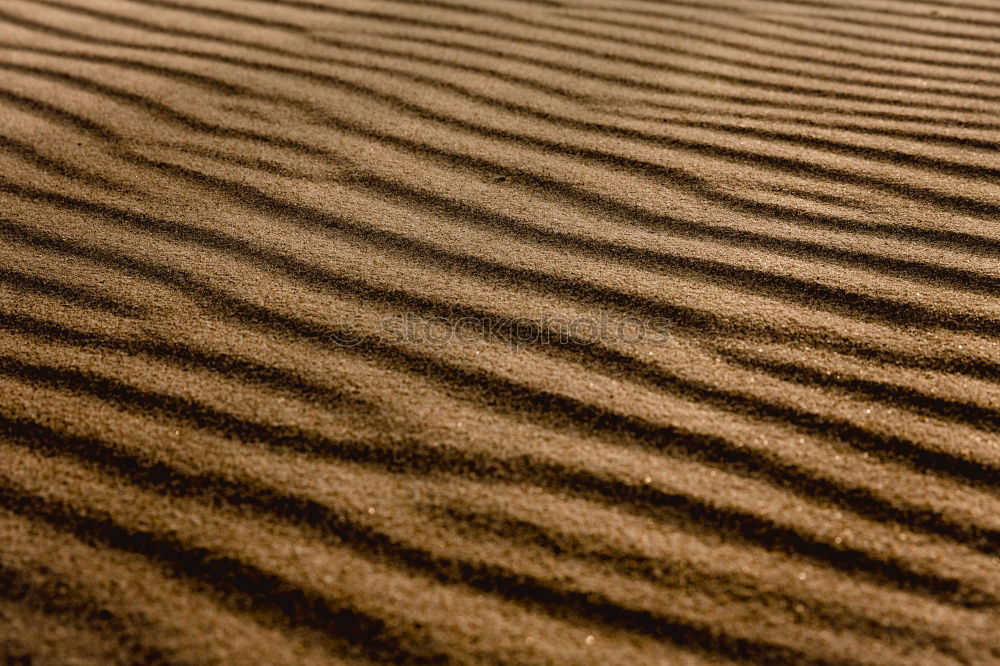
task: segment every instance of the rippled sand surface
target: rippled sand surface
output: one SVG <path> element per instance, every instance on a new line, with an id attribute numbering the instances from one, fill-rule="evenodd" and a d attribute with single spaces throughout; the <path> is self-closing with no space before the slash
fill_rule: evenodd
<path id="1" fill-rule="evenodd" d="M 0 4 L 0 655 L 10 664 L 778 664 L 1000 664 L 1000 4 L 986 0 L 3 0 Z"/>

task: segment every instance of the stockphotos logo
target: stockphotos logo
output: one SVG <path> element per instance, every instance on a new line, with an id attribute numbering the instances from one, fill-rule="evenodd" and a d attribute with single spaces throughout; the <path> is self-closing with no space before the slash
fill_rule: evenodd
<path id="1" fill-rule="evenodd" d="M 376 328 L 369 333 L 356 326 L 346 326 L 330 336 L 337 345 L 348 347 L 358 346 L 368 340 L 385 344 L 408 343 L 442 345 L 489 340 L 516 346 L 554 344 L 574 345 L 603 344 L 666 344 L 669 340 L 669 320 L 658 318 L 643 320 L 633 317 L 610 319 L 605 315 L 598 317 L 571 317 L 553 316 L 540 319 L 466 316 L 458 317 L 422 317 L 410 312 L 378 320 Z"/>

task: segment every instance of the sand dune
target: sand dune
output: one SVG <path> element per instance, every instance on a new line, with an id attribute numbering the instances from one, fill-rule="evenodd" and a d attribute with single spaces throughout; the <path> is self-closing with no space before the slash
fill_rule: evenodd
<path id="1" fill-rule="evenodd" d="M 3 0 L 0 15 L 0 651 L 10 664 L 594 663 L 1000 664 L 1000 6 L 986 0 L 475 0 Z"/>

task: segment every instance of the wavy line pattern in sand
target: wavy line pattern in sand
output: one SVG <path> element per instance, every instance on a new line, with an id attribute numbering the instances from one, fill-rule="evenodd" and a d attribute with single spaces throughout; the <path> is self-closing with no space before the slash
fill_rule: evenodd
<path id="1" fill-rule="evenodd" d="M 661 663 L 946 664 L 1000 661 L 1000 187 L 996 156 L 1000 140 L 1000 11 L 986 2 L 596 2 L 592 0 L 8 0 L 0 10 L 0 645 L 3 658 L 51 663 Z"/>

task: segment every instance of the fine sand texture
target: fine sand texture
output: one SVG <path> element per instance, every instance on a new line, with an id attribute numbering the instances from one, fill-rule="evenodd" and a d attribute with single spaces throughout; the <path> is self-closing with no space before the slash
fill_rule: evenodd
<path id="1" fill-rule="evenodd" d="M 22 665 L 583 664 L 597 666 L 717 664 L 1000 665 L 1000 2 L 986 0 L 0 0 L 0 663 Z"/>

